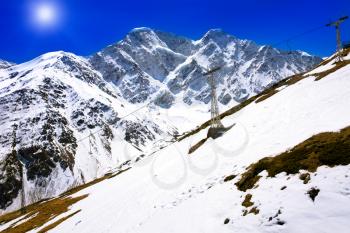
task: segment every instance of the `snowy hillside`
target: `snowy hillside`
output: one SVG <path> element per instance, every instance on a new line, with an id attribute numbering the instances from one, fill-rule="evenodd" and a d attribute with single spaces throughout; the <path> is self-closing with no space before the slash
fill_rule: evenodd
<path id="1" fill-rule="evenodd" d="M 23 163 L 25 203 L 29 204 L 44 198 L 55 196 L 70 188 L 97 178 L 105 174 L 111 169 L 132 158 L 125 157 L 120 151 L 124 148 L 130 147 L 140 155 L 152 149 L 151 142 L 172 136 L 177 130 L 168 124 L 150 111 L 148 115 L 141 111 L 124 118 L 140 106 L 131 105 L 115 95 L 112 87 L 104 81 L 101 75 L 92 69 L 89 63 L 82 58 L 69 53 L 61 52 L 55 52 L 43 55 L 31 61 L 2 70 L 0 81 L 0 122 L 1 126 L 0 137 L 0 181 L 1 193 L 0 209 L 12 210 L 20 207 L 20 192 L 22 188 L 21 176 Z"/>
<path id="2" fill-rule="evenodd" d="M 194 128 L 209 117 L 208 107 L 209 95 L 207 82 L 202 76 L 203 68 L 224 65 L 217 77 L 219 81 L 218 90 L 221 109 L 227 109 L 253 95 L 259 93 L 267 87 L 287 76 L 307 70 L 322 60 L 302 52 L 285 52 L 266 46 L 260 46 L 250 41 L 238 39 L 219 30 L 211 30 L 201 39 L 196 41 L 147 28 L 133 29 L 122 41 L 108 47 L 88 58 L 84 58 L 70 53 L 60 51 L 45 54 L 23 64 L 15 64 L 0 60 L 0 212 L 7 212 L 46 198 L 56 196 L 69 189 L 100 177 L 116 167 L 130 163 L 163 147 L 173 140 L 175 136 Z M 124 151 L 127 147 L 136 153 L 132 158 Z"/>
<path id="3" fill-rule="evenodd" d="M 247 232 L 347 232 L 350 226 L 350 164 L 350 54 L 346 54 L 345 61 L 335 64 L 332 56 L 313 71 L 303 75 L 298 75 L 282 81 L 261 94 L 250 99 L 222 114 L 224 126 L 235 125 L 221 137 L 214 140 L 209 138 L 196 150 L 189 155 L 189 150 L 201 140 L 206 138 L 207 132 L 205 125 L 190 133 L 182 136 L 180 140 L 148 156 L 129 166 L 123 166 L 95 183 L 81 187 L 54 199 L 28 207 L 26 215 L 22 215 L 20 211 L 0 217 L 0 229 L 10 233 L 20 229 L 25 231 L 76 232 Z M 130 154 L 137 153 L 126 149 L 125 153 Z"/>

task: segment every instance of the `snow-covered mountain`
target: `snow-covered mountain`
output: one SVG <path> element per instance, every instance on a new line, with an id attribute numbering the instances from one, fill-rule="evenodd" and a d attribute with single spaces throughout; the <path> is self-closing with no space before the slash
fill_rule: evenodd
<path id="1" fill-rule="evenodd" d="M 222 104 L 237 103 L 260 92 L 285 77 L 308 70 L 321 62 L 319 58 L 300 51 L 283 51 L 267 46 L 260 46 L 249 40 L 242 40 L 228 34 L 219 29 L 210 30 L 199 40 L 195 41 L 168 33 L 161 32 L 147 28 L 138 28 L 133 30 L 121 41 L 102 50 L 90 58 L 91 63 L 95 69 L 99 70 L 106 79 L 118 87 L 123 97 L 133 103 L 138 102 L 144 102 L 156 92 L 161 106 L 170 107 L 172 103 L 177 97 L 189 104 L 195 101 L 208 103 L 210 99 L 209 94 L 209 87 L 202 74 L 205 69 L 221 66 L 223 68 L 215 75 L 218 82 L 218 99 Z"/>
<path id="2" fill-rule="evenodd" d="M 26 231 L 75 232 L 241 232 L 288 232 L 292 233 L 307 232 L 347 232 L 350 226 L 350 178 L 350 49 L 344 54 L 344 61 L 336 63 L 333 55 L 315 69 L 302 75 L 296 75 L 279 82 L 260 94 L 251 98 L 221 114 L 224 126 L 235 125 L 221 137 L 214 140 L 207 137 L 208 124 L 205 123 L 159 150 L 127 166 L 123 166 L 101 179 L 67 193 L 59 197 L 29 207 L 24 215 L 19 211 L 0 217 L 0 230 L 7 232 L 16 232 L 19 228 Z M 126 150 L 131 154 L 140 152 Z"/>
<path id="3" fill-rule="evenodd" d="M 15 64 L 4 60 L 0 59 L 0 69 L 5 69 L 11 66 L 15 65 Z"/>
<path id="4" fill-rule="evenodd" d="M 112 86 L 105 82 L 102 76 L 92 68 L 88 61 L 71 53 L 55 52 L 43 55 L 29 62 L 14 66 L 2 71 L 0 82 L 0 165 L 1 209 L 14 209 L 19 207 L 20 192 L 22 188 L 21 177 L 23 163 L 24 187 L 27 205 L 43 198 L 55 196 L 70 188 L 101 176 L 122 163 L 134 158 L 128 158 L 124 156 L 123 149 L 131 146 L 133 150 L 147 152 L 153 146 L 151 142 L 172 136 L 177 130 L 158 117 L 139 111 L 126 118 L 123 117 L 136 109 L 139 105 L 132 105 L 117 96 Z"/>
<path id="5" fill-rule="evenodd" d="M 22 198 L 26 205 L 45 198 L 56 196 L 71 188 L 98 178 L 116 167 L 137 161 L 144 156 L 152 153 L 174 139 L 174 135 L 193 128 L 199 123 L 209 118 L 208 108 L 204 105 L 209 102 L 209 90 L 205 79 L 202 75 L 204 68 L 211 68 L 219 65 L 224 67 L 217 73 L 219 102 L 227 108 L 256 94 L 289 75 L 306 71 L 322 60 L 302 52 L 285 52 L 266 46 L 260 46 L 251 41 L 237 39 L 219 30 L 211 30 L 199 40 L 195 41 L 167 33 L 152 30 L 148 28 L 139 28 L 133 30 L 121 41 L 87 58 L 64 52 L 47 53 L 28 62 L 18 65 L 2 61 L 0 63 L 0 211 L 10 211 L 20 207 Z M 24 198 L 20 195 L 24 189 Z"/>

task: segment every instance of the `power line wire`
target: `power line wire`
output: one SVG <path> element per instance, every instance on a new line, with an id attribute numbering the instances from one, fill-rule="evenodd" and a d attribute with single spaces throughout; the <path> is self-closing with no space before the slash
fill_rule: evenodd
<path id="1" fill-rule="evenodd" d="M 326 27 L 326 25 L 321 26 L 317 27 L 316 27 L 303 32 L 290 37 L 277 42 L 271 45 L 273 47 L 274 47 L 281 44 L 294 40 L 296 40 L 298 38 L 306 35 L 319 30 Z"/>

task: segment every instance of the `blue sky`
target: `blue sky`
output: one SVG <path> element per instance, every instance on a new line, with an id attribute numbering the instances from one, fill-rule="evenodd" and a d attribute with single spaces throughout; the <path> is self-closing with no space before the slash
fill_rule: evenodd
<path id="1" fill-rule="evenodd" d="M 198 39 L 207 31 L 212 28 L 219 28 L 239 38 L 250 39 L 260 44 L 271 44 L 283 49 L 304 50 L 315 55 L 326 56 L 334 52 L 335 48 L 335 29 L 325 27 L 286 43 L 275 44 L 278 42 L 313 28 L 319 27 L 341 16 L 350 14 L 350 0 L 236 0 L 217 0 L 213 1 L 205 0 L 180 0 L 176 1 L 158 0 L 146 1 L 114 0 L 0 0 L 0 59 L 18 62 L 29 60 L 45 52 L 60 50 L 68 51 L 81 55 L 90 55 L 106 46 L 122 39 L 132 28 L 144 26 L 177 34 L 194 39 Z M 50 4 L 55 10 L 55 23 L 45 25 L 35 22 L 38 6 Z M 343 40 L 350 40 L 350 19 L 342 25 Z"/>

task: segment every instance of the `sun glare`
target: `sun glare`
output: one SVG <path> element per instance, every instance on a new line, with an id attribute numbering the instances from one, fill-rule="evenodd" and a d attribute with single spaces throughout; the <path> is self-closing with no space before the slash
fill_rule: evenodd
<path id="1" fill-rule="evenodd" d="M 39 5 L 36 10 L 36 18 L 39 23 L 44 24 L 52 24 L 55 20 L 56 16 L 56 12 L 53 6 L 49 5 Z"/>
<path id="2" fill-rule="evenodd" d="M 63 19 L 63 13 L 61 8 L 59 4 L 53 1 L 41 1 L 37 2 L 33 2 L 29 6 L 29 21 L 27 22 L 30 22 L 32 28 L 38 31 L 46 33 L 56 31 L 61 24 Z"/>

